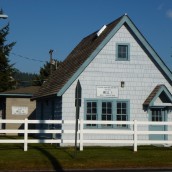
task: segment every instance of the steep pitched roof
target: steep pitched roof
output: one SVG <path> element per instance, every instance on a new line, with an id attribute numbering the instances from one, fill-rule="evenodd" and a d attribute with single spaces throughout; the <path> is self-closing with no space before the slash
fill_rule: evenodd
<path id="1" fill-rule="evenodd" d="M 157 85 L 150 94 L 147 98 L 143 104 L 145 106 L 152 106 L 157 97 L 159 97 L 162 92 L 164 91 L 167 97 L 166 99 L 168 99 L 171 103 L 172 101 L 172 95 L 171 94 L 165 85 Z"/>
<path id="2" fill-rule="evenodd" d="M 109 24 L 108 24 L 106 28 L 98 38 L 96 35 L 97 31 L 84 38 L 74 49 L 68 56 L 64 61 L 53 74 L 49 77 L 48 81 L 44 83 L 40 90 L 35 94 L 33 98 L 37 98 L 52 95 L 57 94 L 61 89 L 73 75 L 82 65 L 95 50 L 106 37 L 119 22 L 120 21 L 122 17 L 121 17 L 116 20 Z"/>
<path id="3" fill-rule="evenodd" d="M 40 88 L 40 86 L 31 86 L 27 87 L 24 87 L 13 90 L 11 90 L 3 92 L 0 93 L 0 96 L 25 96 L 32 97 L 37 91 L 38 93 L 38 91 Z"/>
<path id="4" fill-rule="evenodd" d="M 54 95 L 61 96 L 76 79 L 88 65 L 96 56 L 100 51 L 109 41 L 121 27 L 122 25 L 127 24 L 127 25 L 138 39 L 145 49 L 149 52 L 151 56 L 153 61 L 159 66 L 161 70 L 166 76 L 170 83 L 171 85 L 172 83 L 172 74 L 171 72 L 161 59 L 150 45 L 137 28 L 131 20 L 127 15 L 124 15 L 111 23 L 107 25 L 107 26 L 103 32 L 97 37 L 96 35 L 97 31 L 84 38 L 74 49 L 68 56 L 66 59 L 42 86 L 38 92 L 36 93 L 32 99 L 36 99 Z"/>

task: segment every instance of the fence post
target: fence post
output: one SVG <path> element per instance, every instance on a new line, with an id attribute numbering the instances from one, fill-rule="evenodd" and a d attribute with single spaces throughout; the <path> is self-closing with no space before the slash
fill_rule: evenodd
<path id="1" fill-rule="evenodd" d="M 138 140 L 137 133 L 137 120 L 134 120 L 134 152 L 137 152 L 137 138 Z"/>
<path id="2" fill-rule="evenodd" d="M 27 151 L 28 147 L 28 142 L 27 144 L 28 138 L 28 120 L 29 119 L 25 118 L 24 127 L 24 151 Z"/>
<path id="3" fill-rule="evenodd" d="M 80 151 L 83 151 L 83 119 L 80 119 Z"/>

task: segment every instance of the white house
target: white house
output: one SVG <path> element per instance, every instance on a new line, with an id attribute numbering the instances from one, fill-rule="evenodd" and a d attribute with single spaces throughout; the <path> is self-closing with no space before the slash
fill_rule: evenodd
<path id="1" fill-rule="evenodd" d="M 75 90 L 77 82 L 79 79 L 82 89 L 82 102 L 80 112 L 80 118 L 87 120 L 102 120 L 125 121 L 132 121 L 136 119 L 139 121 L 172 121 L 172 86 L 172 74 L 171 72 L 159 56 L 147 41 L 132 21 L 127 15 L 124 15 L 114 21 L 104 26 L 97 31 L 87 36 L 78 44 L 54 73 L 50 76 L 48 80 L 34 96 L 33 99 L 36 99 L 37 103 L 37 119 L 62 119 L 64 120 L 75 119 L 76 110 L 75 103 Z M 85 125 L 85 128 L 92 128 L 101 130 L 103 128 L 118 130 L 130 130 L 130 126 L 126 125 Z M 88 135 L 84 136 L 90 139 L 97 139 L 101 137 L 103 139 L 117 139 L 121 137 L 126 139 L 130 136 L 100 135 Z M 172 138 L 161 134 L 162 135 L 143 135 L 141 139 L 144 137 L 144 139 L 172 139 Z M 168 130 L 168 127 L 147 126 L 142 126 L 144 131 L 151 130 Z M 73 139 L 73 137 L 68 135 L 63 134 L 60 136 L 64 139 Z M 62 125 L 62 129 L 67 126 Z"/>

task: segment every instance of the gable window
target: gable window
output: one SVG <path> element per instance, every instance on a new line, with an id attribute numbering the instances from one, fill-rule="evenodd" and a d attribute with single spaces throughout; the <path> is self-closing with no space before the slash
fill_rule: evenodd
<path id="1" fill-rule="evenodd" d="M 86 120 L 97 120 L 97 102 L 95 101 L 91 101 L 87 102 L 87 103 L 86 107 L 87 105 L 86 109 L 87 107 L 86 114 Z M 91 126 L 94 127 L 97 125 L 95 124 L 87 124 L 87 126 Z"/>
<path id="2" fill-rule="evenodd" d="M 116 48 L 117 56 L 117 60 L 121 61 L 125 61 L 129 60 L 129 44 L 117 44 Z"/>
<path id="3" fill-rule="evenodd" d="M 127 110 L 128 112 L 127 108 L 128 110 L 127 103 L 128 102 L 117 102 L 117 111 L 116 120 L 119 121 L 127 121 L 128 119 L 128 117 Z M 118 124 L 117 127 L 127 127 L 127 125 L 125 124 Z"/>

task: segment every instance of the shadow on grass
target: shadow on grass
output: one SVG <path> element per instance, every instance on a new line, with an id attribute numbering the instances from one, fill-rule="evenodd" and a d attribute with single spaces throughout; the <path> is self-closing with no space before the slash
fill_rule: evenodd
<path id="1" fill-rule="evenodd" d="M 52 165 L 54 170 L 58 171 L 59 172 L 63 172 L 62 166 L 60 164 L 54 156 L 46 150 L 42 148 L 38 147 L 36 147 L 34 148 L 41 152 L 44 156 L 46 156 Z"/>
<path id="2" fill-rule="evenodd" d="M 24 151 L 23 150 L 23 144 L 19 144 L 21 145 L 18 144 L 14 145 L 15 144 L 11 145 L 13 144 L 4 144 L 6 145 L 2 144 L 4 145 L 1 144 L 0 146 L 0 150 L 14 150 L 14 149 L 18 150 L 16 149 Z"/>
<path id="3" fill-rule="evenodd" d="M 67 147 L 63 149 L 62 149 L 64 153 L 68 155 L 69 157 L 73 159 L 77 158 L 77 155 L 79 151 L 79 148 L 76 149 L 76 151 L 74 147 Z"/>
<path id="4" fill-rule="evenodd" d="M 19 149 L 23 150 L 23 143 L 16 143 L 18 144 L 10 143 L 1 143 L 0 146 L 0 150 L 8 150 Z M 9 135 L 5 136 L 1 135 L 3 136 L 0 136 L 0 139 L 9 140 L 7 139 L 11 140 L 14 139 L 12 140 L 23 139 L 22 137 L 14 136 L 7 136 Z"/>

